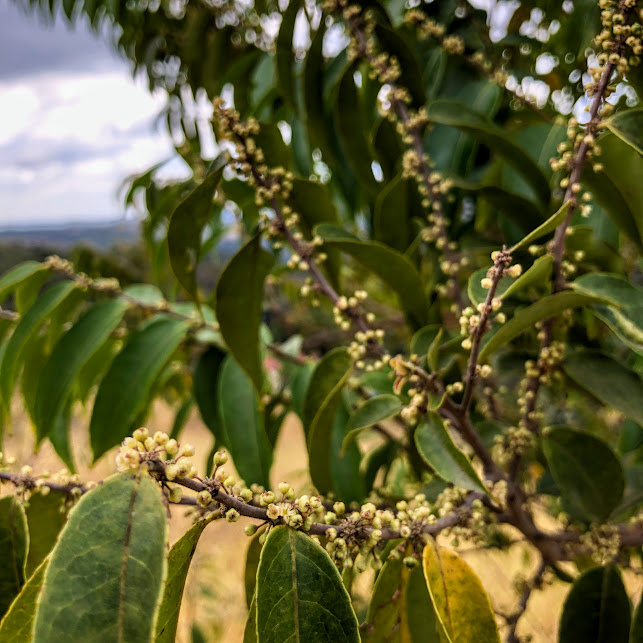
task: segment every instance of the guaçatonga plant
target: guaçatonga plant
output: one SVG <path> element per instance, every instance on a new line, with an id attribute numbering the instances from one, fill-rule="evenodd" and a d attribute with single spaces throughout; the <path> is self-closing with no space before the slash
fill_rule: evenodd
<path id="1" fill-rule="evenodd" d="M 560 621 L 560 641 L 643 641 L 643 609 L 633 611 L 620 573 L 641 573 L 643 468 L 643 295 L 640 287 L 643 240 L 643 111 L 635 106 L 643 90 L 640 62 L 643 7 L 633 0 L 519 3 L 482 12 L 465 2 L 306 3 L 108 3 L 76 1 L 60 5 L 70 20 L 89 18 L 98 31 L 110 30 L 119 49 L 168 93 L 168 126 L 194 176 L 185 182 L 159 183 L 154 168 L 133 180 L 125 201 L 145 206 L 144 234 L 157 283 L 122 287 L 113 277 L 89 278 L 60 257 L 19 265 L 0 280 L 0 301 L 13 295 L 13 310 L 1 310 L 0 389 L 5 420 L 18 382 L 39 443 L 49 439 L 68 469 L 48 477 L 3 455 L 0 478 L 15 487 L 15 496 L 0 499 L 2 641 L 173 641 L 185 578 L 200 535 L 212 520 L 245 521 L 251 549 L 245 641 L 468 641 L 528 640 L 520 619 L 533 592 L 552 582 L 571 583 Z M 494 611 L 480 581 L 452 548 L 465 544 L 508 549 L 526 541 L 541 561 L 532 575 L 520 578 L 514 611 Z M 293 411 L 301 420 L 309 456 L 310 486 L 300 491 L 270 480 L 273 451 L 284 417 Z M 78 401 L 92 406 L 89 434 L 94 461 L 118 444 L 117 475 L 98 484 L 83 484 L 74 472 L 68 422 Z M 195 449 L 175 439 L 194 404 L 216 440 L 209 469 L 199 472 L 191 460 Z M 240 244 L 210 294 L 199 287 L 198 260 L 230 239 L 230 229 Z M 141 428 L 151 400 L 160 394 L 177 403 L 177 419 L 169 433 Z M 194 507 L 194 526 L 167 552 L 167 513 L 176 504 Z M 350 599 L 354 580 L 370 567 L 375 570 L 368 609 L 357 617 Z M 69 516 L 45 536 L 41 526 L 61 504 Z M 210 165 L 201 156 L 205 137 L 220 153 Z M 194 116 L 211 98 L 214 115 Z M 56 12 L 56 3 L 43 3 L 40 12 Z M 238 475 L 225 470 L 229 453 Z M 497 13 L 514 11 L 504 26 Z"/>

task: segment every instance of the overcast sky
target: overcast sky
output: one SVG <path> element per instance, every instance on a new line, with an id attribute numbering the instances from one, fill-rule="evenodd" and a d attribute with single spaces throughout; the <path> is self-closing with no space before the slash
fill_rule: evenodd
<path id="1" fill-rule="evenodd" d="M 121 181 L 133 172 L 144 170 L 154 163 L 170 156 L 172 149 L 167 135 L 154 129 L 154 120 L 164 103 L 162 96 L 152 96 L 146 88 L 145 79 L 132 80 L 128 62 L 120 58 L 98 37 L 82 24 L 72 31 L 60 20 L 54 27 L 42 25 L 36 16 L 23 14 L 10 0 L 0 0 L 0 226 L 118 219 L 123 211 L 116 194 Z"/>

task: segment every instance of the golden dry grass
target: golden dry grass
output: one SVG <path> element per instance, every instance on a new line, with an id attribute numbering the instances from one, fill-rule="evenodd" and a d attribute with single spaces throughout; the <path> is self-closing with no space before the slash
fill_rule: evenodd
<path id="1" fill-rule="evenodd" d="M 191 643 L 193 626 L 197 626 L 207 641 L 233 643 L 242 641 L 246 615 L 243 575 L 248 540 L 243 533 L 244 519 L 233 525 L 218 521 L 208 526 L 200 540 L 189 574 L 181 610 L 177 638 L 177 643 Z M 512 581 L 518 573 L 527 576 L 537 567 L 538 561 L 530 545 L 518 544 L 505 553 L 463 547 L 460 553 L 479 576 L 495 608 L 510 613 L 518 599 Z M 519 633 L 532 633 L 534 643 L 547 643 L 557 640 L 558 621 L 569 585 L 556 581 L 543 591 L 534 593 L 519 628 Z M 300 491 L 308 487 L 306 450 L 301 426 L 293 415 L 284 424 L 276 450 L 272 474 L 273 485 L 285 479 Z M 37 454 L 33 453 L 33 433 L 17 398 L 14 404 L 12 434 L 5 437 L 5 452 L 16 457 L 19 463 L 32 465 L 35 471 L 60 469 L 62 465 L 48 443 L 44 444 Z M 87 415 L 79 411 L 73 422 L 72 432 L 77 463 L 83 479 L 101 479 L 113 473 L 114 452 L 107 454 L 93 468 L 89 468 L 89 451 L 87 441 Z M 180 441 L 193 443 L 198 448 L 194 460 L 201 472 L 205 470 L 205 461 L 212 445 L 212 437 L 194 412 L 182 432 Z M 150 430 L 169 430 L 174 416 L 165 404 L 156 403 L 148 421 Z M 172 511 L 170 538 L 173 544 L 189 526 L 190 520 L 184 508 L 175 507 Z M 643 584 L 643 578 L 625 573 L 626 586 L 632 602 L 637 603 Z"/>

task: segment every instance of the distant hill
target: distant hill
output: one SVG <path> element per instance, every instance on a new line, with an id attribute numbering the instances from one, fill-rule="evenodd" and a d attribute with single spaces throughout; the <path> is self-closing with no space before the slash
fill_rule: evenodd
<path id="1" fill-rule="evenodd" d="M 140 223 L 136 221 L 117 220 L 113 222 L 103 222 L 87 224 L 78 223 L 73 224 L 38 226 L 10 226 L 0 227 L 0 242 L 32 246 L 44 246 L 58 248 L 62 250 L 67 249 L 82 243 L 92 245 L 101 250 L 107 250 L 117 243 L 136 244 L 140 239 Z"/>

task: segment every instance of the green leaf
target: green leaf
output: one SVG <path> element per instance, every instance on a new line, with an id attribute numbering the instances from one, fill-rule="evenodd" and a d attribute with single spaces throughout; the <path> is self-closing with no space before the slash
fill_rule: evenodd
<path id="1" fill-rule="evenodd" d="M 553 258 L 549 253 L 535 260 L 531 267 L 529 268 L 519 277 L 508 286 L 501 296 L 501 298 L 506 298 L 533 285 L 549 284 L 553 265 Z"/>
<path id="2" fill-rule="evenodd" d="M 373 272 L 395 291 L 399 298 L 402 307 L 412 327 L 417 330 L 428 322 L 428 303 L 424 291 L 423 281 L 412 262 L 404 255 L 382 244 L 372 241 L 363 241 L 351 235 L 342 228 L 328 224 L 322 224 L 317 227 L 316 231 L 324 240 L 324 247 L 336 248 L 352 256 L 366 268 Z"/>
<path id="3" fill-rule="evenodd" d="M 26 516 L 29 533 L 29 547 L 26 565 L 26 574 L 29 578 L 41 564 L 55 546 L 58 536 L 66 521 L 66 514 L 61 511 L 62 505 L 60 496 L 56 497 L 52 494 L 44 495 L 35 492 L 30 498 L 26 511 Z"/>
<path id="4" fill-rule="evenodd" d="M 399 635 L 401 641 L 412 643 L 440 643 L 437 621 L 421 566 L 409 570 L 399 558 L 389 558 L 384 564 L 376 579 L 365 622 L 362 628 L 362 643 L 387 643 L 394 639 L 395 634 Z"/>
<path id="5" fill-rule="evenodd" d="M 567 356 L 563 363 L 564 370 L 579 386 L 588 391 L 606 405 L 618 410 L 643 426 L 643 381 L 635 372 L 604 354 L 592 351 L 582 351 Z"/>
<path id="6" fill-rule="evenodd" d="M 430 103 L 427 110 L 430 121 L 441 124 L 454 127 L 472 136 L 508 161 L 511 165 L 533 188 L 541 201 L 546 204 L 550 198 L 550 191 L 548 181 L 536 162 L 527 154 L 499 127 L 483 116 L 459 101 L 444 99 L 439 99 Z"/>
<path id="7" fill-rule="evenodd" d="M 110 448 L 122 441 L 134 429 L 133 424 L 145 408 L 152 388 L 164 367 L 184 337 L 191 322 L 160 316 L 152 319 L 145 325 L 132 334 L 123 349 L 115 358 L 100 384 L 95 400 L 90 425 L 90 439 L 95 461 Z"/>
<path id="8" fill-rule="evenodd" d="M 29 538 L 27 522 L 24 509 L 16 499 L 10 496 L 0 497 L 0 553 L 4 562 L 0 567 L 0 614 L 5 615 L 14 598 L 18 595 L 26 580 L 26 567 L 29 544 Z"/>
<path id="9" fill-rule="evenodd" d="M 474 272 L 469 278 L 467 288 L 467 294 L 472 304 L 476 307 L 481 303 L 485 302 L 489 291 L 482 286 L 482 279 L 486 277 L 490 267 L 483 267 Z M 496 291 L 496 297 L 501 297 L 504 293 L 512 284 L 514 279 L 506 275 L 501 278 Z"/>
<path id="10" fill-rule="evenodd" d="M 583 174 L 583 181 L 590 189 L 596 201 L 620 229 L 624 233 L 638 246 L 639 250 L 643 250 L 643 221 L 640 216 L 643 206 L 643 192 L 640 188 L 640 178 L 643 174 L 643 157 L 635 150 L 613 134 L 609 132 L 597 138 L 597 143 L 602 150 L 600 161 L 603 166 L 602 173 L 593 172 L 593 164 L 586 164 Z"/>
<path id="11" fill-rule="evenodd" d="M 292 398 L 292 405 L 293 409 L 302 422 L 306 433 L 308 432 L 309 423 L 304 420 L 304 405 L 311 377 L 316 365 L 315 363 L 311 361 L 297 368 L 296 369 L 291 382 L 290 387 Z"/>
<path id="12" fill-rule="evenodd" d="M 441 325 L 437 324 L 431 324 L 417 331 L 412 337 L 410 347 L 411 354 L 416 354 L 420 357 L 426 355 L 429 349 L 440 332 Z"/>
<path id="13" fill-rule="evenodd" d="M 156 624 L 156 636 L 155 641 L 159 643 L 174 643 L 179 615 L 187 574 L 201 534 L 210 521 L 206 519 L 202 519 L 197 522 L 174 544 L 169 553 L 167 566 L 168 570 Z"/>
<path id="14" fill-rule="evenodd" d="M 362 430 L 377 423 L 391 418 L 398 414 L 402 407 L 402 403 L 398 396 L 390 394 L 383 394 L 371 398 L 367 400 L 351 414 L 346 427 L 347 433 L 342 446 L 342 453 L 354 441 Z"/>
<path id="15" fill-rule="evenodd" d="M 592 434 L 561 426 L 547 428 L 543 435 L 542 446 L 553 477 L 565 502 L 567 509 L 574 517 L 592 522 L 603 522 L 619 504 L 623 496 L 625 486 L 623 469 L 619 461 L 607 444 Z"/>
<path id="16" fill-rule="evenodd" d="M 407 249 L 412 239 L 412 233 L 409 215 L 409 187 L 406 181 L 398 174 L 382 189 L 377 198 L 373 215 L 373 232 L 376 240 L 402 253 Z"/>
<path id="17" fill-rule="evenodd" d="M 196 277 L 196 270 L 200 258 L 202 233 L 205 226 L 212 217 L 213 200 L 223 172 L 223 167 L 219 167 L 213 171 L 179 203 L 171 216 L 168 229 L 167 240 L 171 267 L 174 274 L 181 285 L 194 301 L 198 300 L 198 292 Z"/>
<path id="18" fill-rule="evenodd" d="M 222 366 L 227 353 L 212 345 L 198 357 L 193 376 L 193 393 L 202 419 L 215 438 L 215 444 L 219 445 L 225 442 L 221 419 L 219 415 L 218 392 L 218 384 Z"/>
<path id="19" fill-rule="evenodd" d="M 478 641 L 488 643 L 500 642 L 494 615 L 489 599 L 479 579 L 467 564 L 452 550 L 439 546 L 433 540 L 425 546 L 423 554 L 423 566 L 424 574 L 434 608 L 438 618 L 438 627 L 443 641 L 450 643 L 458 643 L 466 641 Z"/>
<path id="20" fill-rule="evenodd" d="M 261 552 L 263 546 L 260 541 L 260 536 L 266 529 L 261 527 L 251 539 L 246 554 L 246 559 L 244 571 L 244 582 L 246 605 L 251 613 L 253 610 L 253 601 L 255 597 L 257 574 Z"/>
<path id="21" fill-rule="evenodd" d="M 620 276 L 606 273 L 589 273 L 574 281 L 571 285 L 575 290 L 592 294 L 603 297 L 611 302 L 611 306 L 594 306 L 590 309 L 596 316 L 607 324 L 618 337 L 634 351 L 643 354 L 643 290 Z"/>
<path id="22" fill-rule="evenodd" d="M 256 392 L 250 379 L 233 358 L 227 357 L 222 366 L 218 386 L 218 397 L 226 444 L 229 449 L 238 473 L 249 484 L 255 482 L 267 488 L 271 488 L 269 475 L 272 462 L 272 450 L 266 431 Z"/>
<path id="23" fill-rule="evenodd" d="M 44 264 L 36 261 L 27 261 L 19 264 L 4 274 L 0 279 L 0 304 L 17 288 L 28 279 L 37 273 L 48 270 Z"/>
<path id="24" fill-rule="evenodd" d="M 283 14 L 281 23 L 276 41 L 276 61 L 278 84 L 281 94 L 291 109 L 297 112 L 297 98 L 295 88 L 295 81 L 293 69 L 295 58 L 293 47 L 293 38 L 296 20 L 301 4 L 299 0 L 292 0 Z"/>
<path id="25" fill-rule="evenodd" d="M 627 643 L 629 639 L 630 619 L 630 603 L 619 572 L 614 566 L 591 568 L 575 581 L 563 607 L 559 631 L 559 643 Z"/>
<path id="26" fill-rule="evenodd" d="M 307 438 L 311 478 L 320 493 L 327 493 L 333 486 L 331 467 L 331 447 L 334 421 L 341 399 L 341 393 L 352 369 L 352 360 L 344 348 L 338 347 L 325 355 L 317 364 L 310 379 L 304 403 L 304 428 Z"/>
<path id="27" fill-rule="evenodd" d="M 544 222 L 528 234 L 508 251 L 513 254 L 518 249 L 530 244 L 534 241 L 556 230 L 557 227 L 565 220 L 571 203 L 568 201 L 561 206 L 558 211 L 551 216 Z"/>
<path id="28" fill-rule="evenodd" d="M 166 514 L 159 485 L 145 474 L 140 477 L 122 474 L 110 478 L 85 495 L 73 510 L 52 554 L 45 575 L 34 626 L 34 642 L 41 643 L 65 640 L 101 642 L 126 641 L 149 641 L 153 634 L 167 568 L 166 552 L 168 533 Z"/>
<path id="29" fill-rule="evenodd" d="M 42 586 L 46 569 L 49 561 L 45 559 L 29 579 L 13 602 L 0 623 L 0 643 L 32 643 L 33 639 L 32 630 L 36 612 L 37 602 Z"/>
<path id="30" fill-rule="evenodd" d="M 607 120 L 608 129 L 639 153 L 643 155 L 643 109 L 632 109 L 618 112 Z"/>
<path id="31" fill-rule="evenodd" d="M 77 291 L 77 285 L 73 282 L 62 282 L 53 286 L 43 294 L 19 321 L 7 343 L 6 348 L 0 367 L 0 396 L 6 404 L 10 400 L 21 365 L 21 359 L 24 350 L 35 334 L 44 324 L 55 309 L 65 301 L 71 293 Z"/>
<path id="32" fill-rule="evenodd" d="M 354 73 L 357 67 L 357 63 L 350 63 L 346 68 L 338 84 L 334 104 L 334 119 L 342 148 L 349 166 L 362 187 L 370 193 L 376 194 L 379 189 L 371 168 L 371 164 L 374 158 L 364 131 L 363 120 L 363 113 L 359 94 L 354 81 Z"/>
<path id="33" fill-rule="evenodd" d="M 282 643 L 287 640 L 308 641 L 318 643 L 359 643 L 357 619 L 351 605 L 350 598 L 342 582 L 338 571 L 322 547 L 301 532 L 280 526 L 271 529 L 262 551 L 257 577 L 257 643 Z"/>
<path id="34" fill-rule="evenodd" d="M 264 280 L 272 268 L 273 257 L 261 247 L 261 235 L 256 235 L 236 253 L 226 266 L 220 277 L 216 291 L 216 310 L 221 333 L 230 351 L 237 361 L 250 377 L 258 393 L 262 390 L 263 376 L 259 346 L 259 333 L 262 312 Z"/>
<path id="35" fill-rule="evenodd" d="M 256 601 L 256 598 L 253 594 L 248 611 L 247 619 L 244 631 L 244 635 L 242 643 L 257 643 Z"/>
<path id="36" fill-rule="evenodd" d="M 564 291 L 543 298 L 518 312 L 492 336 L 488 340 L 483 346 L 478 360 L 483 361 L 504 345 L 525 331 L 534 327 L 536 323 L 555 316 L 567 309 L 599 303 L 605 303 L 605 299 L 589 294 L 576 292 Z"/>
<path id="37" fill-rule="evenodd" d="M 421 456 L 435 471 L 441 478 L 460 487 L 474 491 L 488 492 L 485 486 L 473 468 L 469 459 L 454 443 L 449 433 L 443 424 L 441 419 L 435 414 L 429 414 L 429 423 L 423 423 L 415 432 L 415 443 Z"/>
<path id="38" fill-rule="evenodd" d="M 338 214 L 329 187 L 316 182 L 299 178 L 295 178 L 292 183 L 292 188 L 289 198 L 289 202 L 294 211 L 300 214 L 300 224 L 303 232 L 309 236 L 313 235 L 314 228 L 321 223 L 339 223 Z M 340 273 L 340 258 L 338 250 L 329 250 L 327 259 L 322 266 L 327 272 L 333 285 L 338 286 Z"/>
<path id="39" fill-rule="evenodd" d="M 40 376 L 36 393 L 34 416 L 38 442 L 49 435 L 63 410 L 71 393 L 74 380 L 80 370 L 109 337 L 112 332 L 118 325 L 129 305 L 124 299 L 113 299 L 98 303 L 88 310 L 57 343 Z"/>

